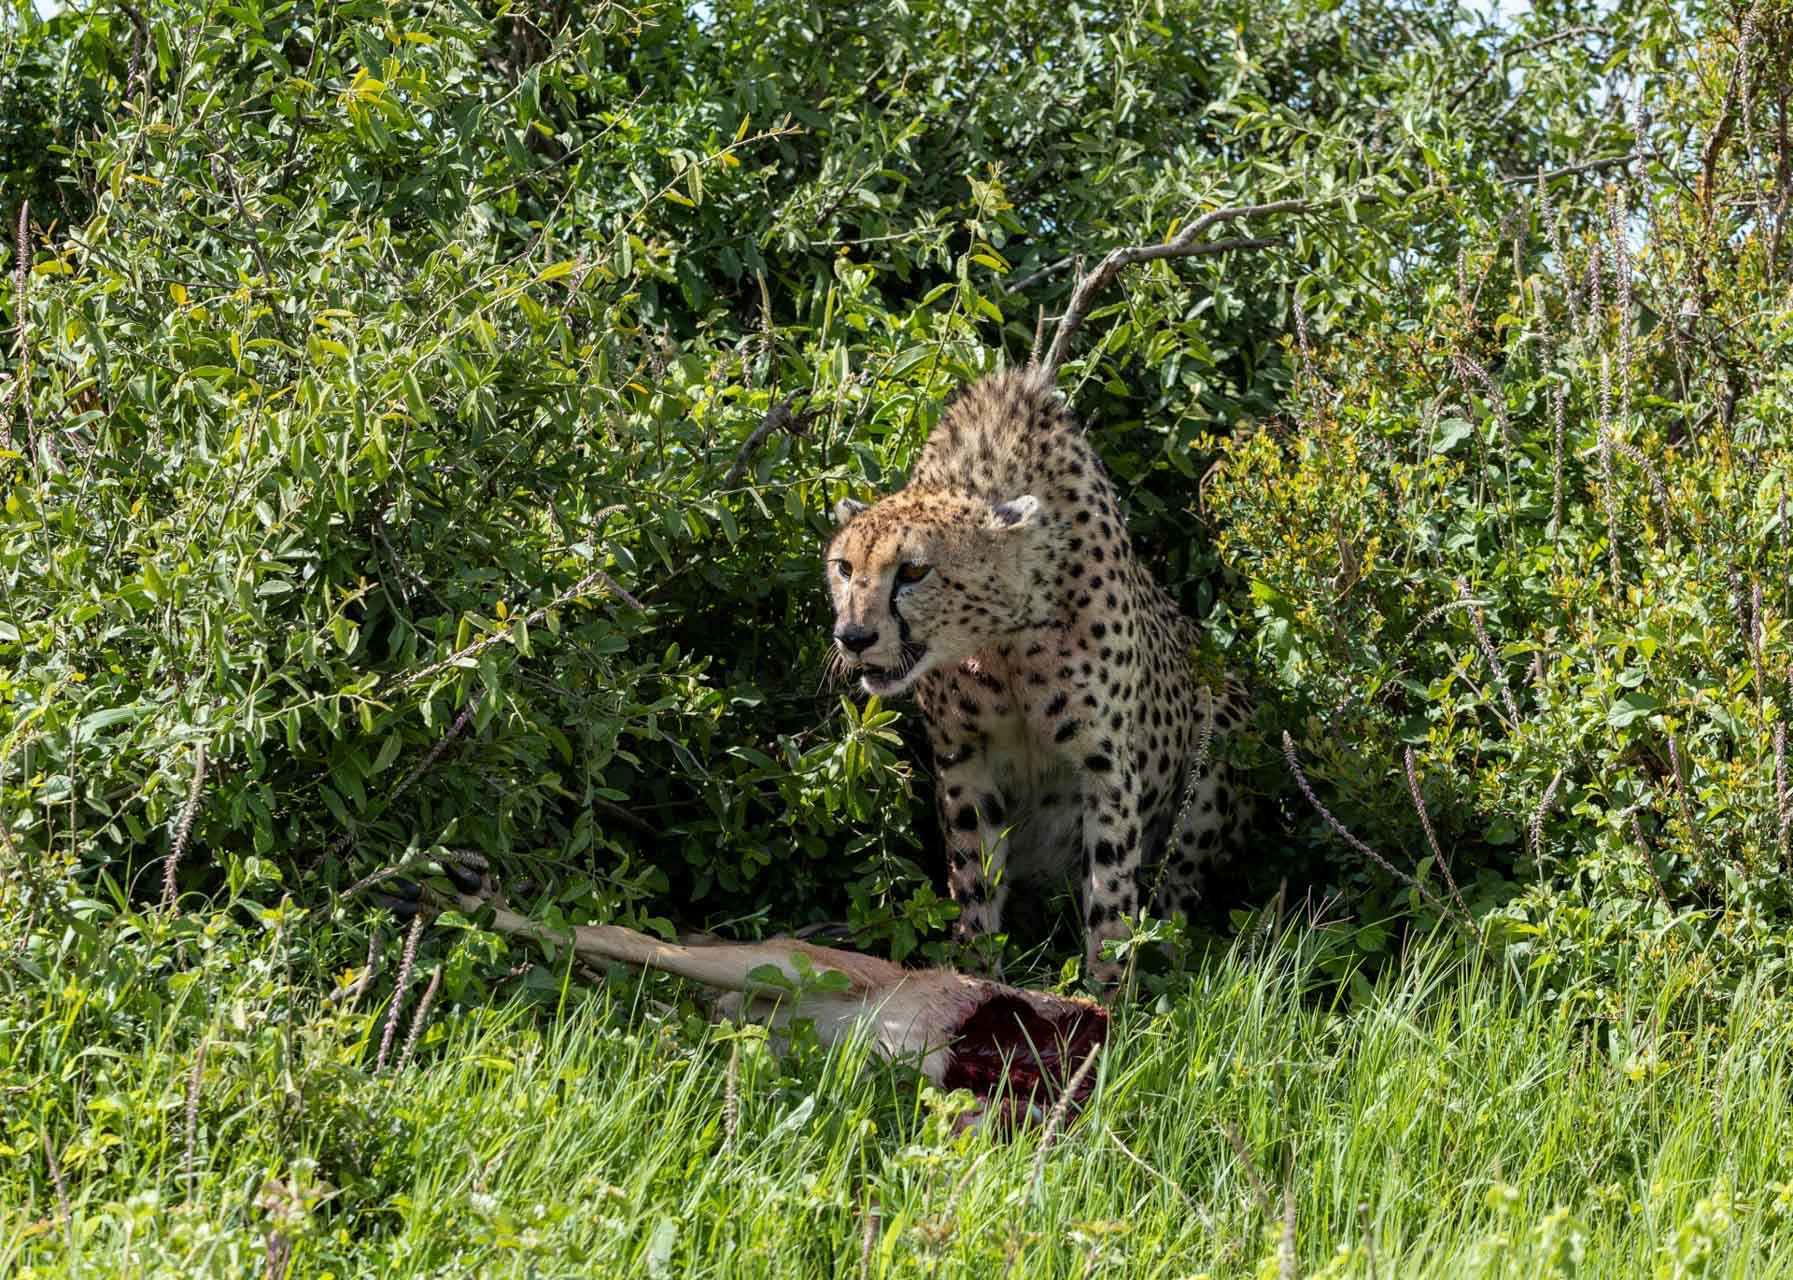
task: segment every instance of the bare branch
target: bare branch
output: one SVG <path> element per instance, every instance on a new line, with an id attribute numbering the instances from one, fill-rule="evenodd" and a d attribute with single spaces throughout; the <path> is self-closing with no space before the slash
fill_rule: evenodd
<path id="1" fill-rule="evenodd" d="M 1055 376 L 1068 357 L 1072 341 L 1086 319 L 1096 297 L 1106 289 L 1124 268 L 1134 263 L 1165 259 L 1208 255 L 1238 250 L 1264 248 L 1283 243 L 1277 238 L 1244 237 L 1206 242 L 1199 238 L 1216 225 L 1256 216 L 1311 212 L 1317 205 L 1301 198 L 1244 206 L 1229 206 L 1206 211 L 1183 228 L 1170 240 L 1159 244 L 1123 246 L 1110 251 L 1095 268 L 1078 279 L 1068 305 L 1060 317 L 1052 344 L 1040 368 L 1049 379 Z"/>
<path id="2" fill-rule="evenodd" d="M 1640 153 L 1633 151 L 1622 155 L 1595 159 L 1535 173 L 1506 175 L 1501 178 L 1502 183 L 1508 185 L 1521 185 L 1550 181 L 1557 178 L 1624 166 L 1640 158 Z"/>
<path id="3" fill-rule="evenodd" d="M 1035 283 L 1070 267 L 1074 264 L 1074 257 L 1067 256 L 1046 265 L 1012 282 L 1003 282 L 1001 286 L 1005 293 L 1012 295 L 1020 293 Z"/>

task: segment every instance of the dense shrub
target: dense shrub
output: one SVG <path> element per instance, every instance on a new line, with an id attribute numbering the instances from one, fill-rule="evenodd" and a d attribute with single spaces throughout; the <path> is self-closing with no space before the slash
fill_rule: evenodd
<path id="1" fill-rule="evenodd" d="M 867 939 L 906 952 L 946 917 L 924 849 L 928 798 L 900 717 L 822 686 L 824 615 L 814 559 L 834 497 L 893 484 L 953 381 L 1028 351 L 1039 313 L 1062 303 L 1081 256 L 1160 238 L 1204 207 L 1301 197 L 1308 212 L 1245 224 L 1280 246 L 1137 269 L 1093 319 L 1063 381 L 1122 485 L 1142 545 L 1213 640 L 1202 661 L 1246 666 L 1265 702 L 1260 788 L 1293 796 L 1276 740 L 1285 726 L 1325 799 L 1403 871 L 1427 861 L 1399 756 L 1411 744 L 1437 831 L 1491 935 L 1555 961 L 1649 928 L 1663 945 L 1767 946 L 1781 901 L 1773 735 L 1784 676 L 1778 353 L 1783 285 L 1785 15 L 1544 5 L 1513 32 L 1398 2 L 1111 6 L 726 4 L 496 8 L 351 2 L 207 9 L 181 3 L 10 20 L 0 72 L 28 139 L 0 138 L 10 226 L 6 408 L 0 779 L 19 910 L 103 869 L 151 899 L 175 848 L 186 888 L 277 875 L 305 895 L 414 849 L 471 844 L 548 876 L 566 913 L 765 917 L 781 925 L 846 909 Z M 1337 851 L 1322 877 L 1372 919 L 1409 890 L 1327 836 L 1297 796 L 1293 845 Z M 1547 211 L 1515 175 L 1624 156 L 1640 145 L 1628 108 L 1639 91 L 1656 116 L 1638 159 L 1552 178 Z M 1569 396 L 1563 449 L 1549 407 L 1557 386 Z M 1487 667 L 1471 619 L 1501 648 Z"/>

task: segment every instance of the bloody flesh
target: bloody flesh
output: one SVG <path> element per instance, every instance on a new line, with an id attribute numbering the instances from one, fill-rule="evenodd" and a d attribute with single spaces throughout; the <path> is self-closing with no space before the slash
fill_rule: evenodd
<path id="1" fill-rule="evenodd" d="M 999 992 L 984 999 L 958 1029 L 941 1081 L 947 1089 L 965 1088 L 985 1102 L 1002 1099 L 1003 1118 L 1012 1119 L 1026 1114 L 1030 1104 L 1051 1105 L 1085 1060 L 1106 1041 L 1107 1011 L 1095 1007 L 1075 1006 L 1054 1017 L 1043 1016 L 1019 997 Z M 1070 1105 L 1080 1107 L 1094 1086 L 1094 1074 L 1085 1074 Z"/>

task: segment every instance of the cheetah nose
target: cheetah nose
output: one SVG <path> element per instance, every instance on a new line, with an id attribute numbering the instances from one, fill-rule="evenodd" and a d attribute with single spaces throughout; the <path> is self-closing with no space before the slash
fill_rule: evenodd
<path id="1" fill-rule="evenodd" d="M 836 629 L 835 637 L 842 647 L 854 654 L 860 654 L 875 644 L 878 639 L 878 633 L 858 624 L 850 623 Z"/>

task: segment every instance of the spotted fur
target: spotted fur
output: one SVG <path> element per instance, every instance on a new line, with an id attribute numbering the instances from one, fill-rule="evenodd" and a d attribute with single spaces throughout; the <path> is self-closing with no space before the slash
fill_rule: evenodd
<path id="1" fill-rule="evenodd" d="M 1143 894 L 1160 885 L 1155 914 L 1193 907 L 1204 868 L 1235 833 L 1241 817 L 1226 767 L 1190 771 L 1208 707 L 1219 734 L 1246 718 L 1245 695 L 1231 682 L 1209 700 L 1189 669 L 1193 628 L 1134 555 L 1111 481 L 1073 417 L 1048 382 L 1026 369 L 988 376 L 961 391 L 928 441 L 905 488 L 870 505 L 843 500 L 825 568 L 833 600 L 838 656 L 870 692 L 888 697 L 913 690 L 929 729 L 960 938 L 968 941 L 1001 928 L 1005 901 L 1016 886 L 1079 879 L 1083 893 L 1089 972 L 1105 984 L 1119 977 L 1119 965 L 1101 960 L 1103 941 L 1124 936 Z"/>

